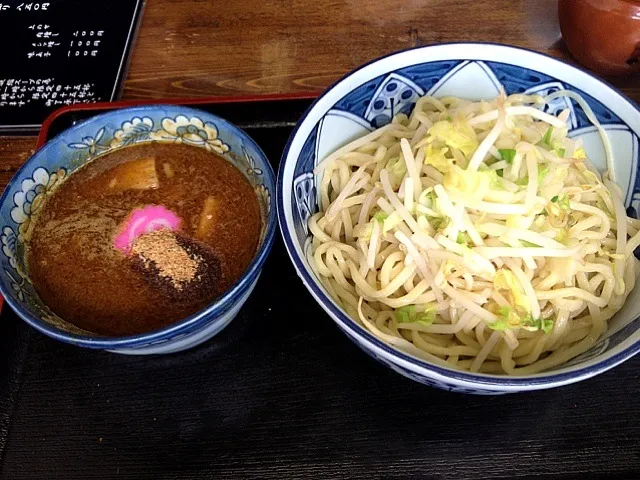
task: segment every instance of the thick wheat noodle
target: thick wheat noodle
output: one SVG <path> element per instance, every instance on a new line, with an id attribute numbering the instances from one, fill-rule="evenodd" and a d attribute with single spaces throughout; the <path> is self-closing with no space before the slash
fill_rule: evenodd
<path id="1" fill-rule="evenodd" d="M 591 348 L 607 329 L 607 322 L 622 305 L 636 282 L 637 264 L 633 253 L 640 245 L 640 221 L 626 217 L 619 187 L 614 182 L 610 144 L 601 126 L 595 123 L 603 139 L 609 176 L 597 174 L 581 153 L 581 145 L 566 137 L 568 110 L 555 117 L 536 108 L 544 103 L 542 97 L 518 94 L 483 103 L 453 98 L 421 97 L 410 116 L 398 115 L 388 124 L 329 154 L 316 168 L 320 212 L 311 216 L 308 223 L 313 239 L 308 259 L 329 294 L 356 320 L 380 339 L 409 354 L 439 365 L 491 374 L 528 375 L 557 367 Z M 582 105 L 574 92 L 566 95 Z M 590 110 L 584 110 L 590 119 L 596 119 Z M 504 151 L 514 152 L 504 159 Z"/>

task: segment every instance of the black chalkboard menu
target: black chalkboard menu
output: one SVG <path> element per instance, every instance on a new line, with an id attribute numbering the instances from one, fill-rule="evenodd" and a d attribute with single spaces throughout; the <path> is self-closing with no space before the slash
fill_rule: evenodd
<path id="1" fill-rule="evenodd" d="M 38 130 L 45 117 L 54 110 L 66 105 L 114 100 L 119 96 L 131 49 L 145 0 L 0 0 L 0 110 L 0 133 L 23 133 Z"/>

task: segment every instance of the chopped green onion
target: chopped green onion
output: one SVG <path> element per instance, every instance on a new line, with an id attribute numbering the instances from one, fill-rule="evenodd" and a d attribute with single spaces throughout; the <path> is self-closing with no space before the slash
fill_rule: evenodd
<path id="1" fill-rule="evenodd" d="M 498 171 L 496 172 L 499 177 L 503 178 L 503 169 L 498 169 L 500 170 L 496 170 Z"/>
<path id="2" fill-rule="evenodd" d="M 563 196 L 563 197 L 558 203 L 560 207 L 566 210 L 568 210 L 570 207 L 570 200 L 568 194 L 567 196 Z"/>
<path id="3" fill-rule="evenodd" d="M 542 140 L 542 143 L 550 147 L 551 146 L 550 143 L 553 130 L 553 127 L 550 126 L 547 130 Z"/>
<path id="4" fill-rule="evenodd" d="M 544 168 L 538 170 L 538 184 L 541 184 L 546 176 L 547 176 L 549 172 L 549 168 L 548 167 L 544 167 Z M 517 185 L 522 186 L 526 186 L 529 182 L 529 178 L 530 177 L 526 176 L 516 180 L 514 183 Z"/>
<path id="5" fill-rule="evenodd" d="M 520 240 L 523 246 L 528 247 L 540 247 L 539 245 L 529 242 L 525 240 Z"/>
<path id="6" fill-rule="evenodd" d="M 498 149 L 498 153 L 499 152 L 503 161 L 504 160 L 511 165 L 516 154 L 516 150 L 514 149 Z"/>
<path id="7" fill-rule="evenodd" d="M 511 308 L 508 306 L 503 306 L 498 309 L 497 314 L 499 318 L 493 322 L 488 322 L 487 325 L 490 329 L 494 330 L 503 331 L 510 329 L 509 319 L 511 315 Z"/>
<path id="8" fill-rule="evenodd" d="M 410 319 L 411 316 L 415 316 L 415 305 L 408 305 L 394 310 L 395 317 L 398 323 L 409 323 L 413 320 Z"/>
<path id="9" fill-rule="evenodd" d="M 435 320 L 435 309 L 431 308 L 422 313 L 418 320 L 418 323 L 420 323 L 424 325 L 432 325 Z"/>
<path id="10" fill-rule="evenodd" d="M 435 308 L 430 304 L 426 304 L 424 312 L 416 312 L 416 305 L 409 305 L 395 309 L 394 313 L 398 323 L 419 323 L 425 325 L 431 325 L 435 320 Z"/>
<path id="11" fill-rule="evenodd" d="M 505 321 L 501 320 L 497 320 L 493 322 L 488 322 L 487 325 L 489 328 L 493 330 L 504 331 L 509 329 L 509 327 Z"/>
<path id="12" fill-rule="evenodd" d="M 457 242 L 458 244 L 467 245 L 469 244 L 470 238 L 468 234 L 463 232 L 459 232 L 457 238 Z"/>
<path id="13" fill-rule="evenodd" d="M 552 196 L 551 202 L 556 203 L 557 203 L 559 207 L 567 211 L 570 207 L 570 200 L 568 195 L 563 195 L 559 196 L 557 195 L 553 197 Z"/>
<path id="14" fill-rule="evenodd" d="M 553 320 L 545 320 L 541 318 L 535 319 L 518 307 L 506 306 L 500 306 L 497 311 L 498 320 L 486 323 L 488 327 L 493 330 L 503 331 L 515 328 L 523 328 L 530 331 L 537 331 L 542 330 L 547 334 L 551 332 L 553 328 Z"/>
<path id="15" fill-rule="evenodd" d="M 553 328 L 553 320 L 548 319 L 546 320 L 541 318 L 535 319 L 528 315 L 523 321 L 521 326 L 526 329 L 530 331 L 537 331 L 542 330 L 546 334 L 550 333 Z"/>
<path id="16" fill-rule="evenodd" d="M 437 231 L 446 226 L 445 219 L 440 217 L 428 217 L 428 220 L 432 227 Z"/>
<path id="17" fill-rule="evenodd" d="M 522 320 L 521 325 L 524 328 L 528 330 L 538 330 L 540 325 L 540 319 L 536 320 L 530 315 L 528 315 Z"/>
<path id="18" fill-rule="evenodd" d="M 548 175 L 549 171 L 549 169 L 548 167 L 544 167 L 544 168 L 538 170 L 538 183 L 539 185 L 543 182 L 544 178 Z"/>
<path id="19" fill-rule="evenodd" d="M 568 233 L 568 229 L 564 228 L 556 230 L 555 240 L 561 243 L 566 244 L 566 242 L 569 237 Z"/>
<path id="20" fill-rule="evenodd" d="M 382 222 L 388 218 L 388 214 L 387 213 L 383 211 L 380 211 L 374 215 L 374 217 L 377 221 Z"/>

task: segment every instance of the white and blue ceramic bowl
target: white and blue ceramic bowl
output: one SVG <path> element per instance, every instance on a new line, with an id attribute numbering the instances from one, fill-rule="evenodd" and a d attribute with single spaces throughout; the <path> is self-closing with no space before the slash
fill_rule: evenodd
<path id="1" fill-rule="evenodd" d="M 0 200 L 0 216 L 2 251 L 1 256 L 0 289 L 7 302 L 23 320 L 40 331 L 59 340 L 81 346 L 131 354 L 154 354 L 176 352 L 196 345 L 219 333 L 236 315 L 256 284 L 262 266 L 272 246 L 276 225 L 275 202 L 272 194 L 275 183 L 273 171 L 263 152 L 247 134 L 227 121 L 206 112 L 175 105 L 152 105 L 117 110 L 94 117 L 70 128 L 50 141 L 35 153 L 17 173 L 6 188 Z M 113 338 L 101 337 L 79 329 L 61 319 L 42 303 L 29 280 L 24 257 L 25 251 L 23 237 L 33 216 L 38 213 L 45 195 L 74 171 L 97 156 L 113 149 L 135 144 L 154 141 L 169 143 L 183 143 L 218 153 L 237 167 L 246 177 L 254 188 L 262 210 L 263 225 L 260 243 L 253 260 L 243 275 L 232 288 L 201 311 L 163 329 L 133 336 Z"/>
<path id="2" fill-rule="evenodd" d="M 610 322 L 610 330 L 592 349 L 559 368 L 540 374 L 522 377 L 475 374 L 445 368 L 410 356 L 384 343 L 355 322 L 335 303 L 312 272 L 305 255 L 310 246 L 310 234 L 306 226 L 308 217 L 318 210 L 316 195 L 318 183 L 312 172 L 315 165 L 329 153 L 352 140 L 388 122 L 398 112 L 409 113 L 418 97 L 426 94 L 438 96 L 451 95 L 474 100 L 495 98 L 502 84 L 508 94 L 519 92 L 548 94 L 561 88 L 579 92 L 588 102 L 612 140 L 617 178 L 625 194 L 626 205 L 637 208 L 640 203 L 640 176 L 636 176 L 639 158 L 640 112 L 635 104 L 611 87 L 584 71 L 552 58 L 530 51 L 502 45 L 461 43 L 422 47 L 397 53 L 374 61 L 352 72 L 328 89 L 305 114 L 291 136 L 280 165 L 277 192 L 278 216 L 286 247 L 298 273 L 313 296 L 349 338 L 370 355 L 394 370 L 418 382 L 454 391 L 479 394 L 494 394 L 556 387 L 589 378 L 611 368 L 636 354 L 640 349 L 640 288 L 633 291 L 624 307 Z M 546 109 L 555 114 L 566 108 L 570 109 L 570 136 L 582 138 L 586 149 L 595 164 L 601 168 L 605 166 L 603 148 L 597 132 L 578 105 L 560 97 Z"/>

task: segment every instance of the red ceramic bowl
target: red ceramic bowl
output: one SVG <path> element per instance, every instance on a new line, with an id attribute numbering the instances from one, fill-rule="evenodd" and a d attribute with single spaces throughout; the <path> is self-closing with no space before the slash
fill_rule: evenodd
<path id="1" fill-rule="evenodd" d="M 613 75 L 622 75 L 640 72 L 640 0 L 558 0 L 558 12 L 562 35 L 569 51 L 580 63 L 599 73 Z"/>

